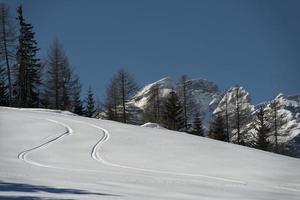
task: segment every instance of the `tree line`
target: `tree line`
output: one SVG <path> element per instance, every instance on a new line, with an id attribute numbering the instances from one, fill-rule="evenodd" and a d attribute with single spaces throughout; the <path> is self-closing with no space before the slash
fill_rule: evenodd
<path id="1" fill-rule="evenodd" d="M 283 108 L 278 99 L 275 99 L 268 104 L 264 105 L 260 105 L 255 109 L 251 109 L 250 100 L 246 98 L 243 98 L 243 90 L 238 85 L 229 91 L 225 92 L 222 99 L 219 104 L 219 110 L 213 114 L 213 119 L 209 131 L 209 137 L 226 142 L 230 142 L 255 148 L 266 151 L 270 151 L 283 154 L 289 154 L 283 143 L 279 143 L 279 138 L 285 134 L 278 131 L 287 123 L 286 118 L 286 113 L 279 111 Z"/>
<path id="2" fill-rule="evenodd" d="M 81 85 L 79 77 L 74 71 L 64 50 L 63 46 L 58 39 L 55 39 L 48 49 L 48 54 L 45 59 L 41 60 L 38 56 L 39 49 L 33 25 L 27 22 L 23 14 L 23 10 L 22 6 L 18 6 L 16 10 L 18 18 L 14 19 L 9 8 L 6 4 L 0 3 L 0 106 L 9 106 L 31 108 L 46 108 L 53 109 L 68 110 L 80 115 L 84 115 L 90 117 L 94 116 L 96 109 L 95 101 L 90 87 L 86 98 L 83 102 L 81 99 Z"/>

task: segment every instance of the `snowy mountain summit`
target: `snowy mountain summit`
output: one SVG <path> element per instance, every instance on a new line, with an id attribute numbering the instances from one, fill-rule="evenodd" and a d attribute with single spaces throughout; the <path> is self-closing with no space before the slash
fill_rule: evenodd
<path id="1" fill-rule="evenodd" d="M 192 80 L 187 80 L 186 85 L 186 90 L 187 96 L 189 96 L 194 105 L 193 108 L 194 111 L 199 110 L 203 119 L 205 125 L 208 125 L 211 117 L 210 111 L 210 107 L 209 103 L 215 98 L 219 98 L 220 94 L 219 88 L 214 82 L 204 79 L 190 79 Z M 167 97 L 171 91 L 176 91 L 178 94 L 178 87 L 179 83 L 176 83 L 173 79 L 169 77 L 165 77 L 165 78 L 149 84 L 145 86 L 140 90 L 137 93 L 127 104 L 130 110 L 136 110 L 136 117 L 138 121 L 141 121 L 142 116 L 141 115 L 141 111 L 145 110 L 149 103 L 149 98 L 151 94 L 151 90 L 155 87 L 159 87 L 159 97 L 163 102 Z M 192 119 L 192 116 L 189 118 Z"/>

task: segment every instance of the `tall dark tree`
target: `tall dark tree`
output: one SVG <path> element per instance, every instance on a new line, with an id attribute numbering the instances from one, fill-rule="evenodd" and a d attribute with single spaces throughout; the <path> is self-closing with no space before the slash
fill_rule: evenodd
<path id="1" fill-rule="evenodd" d="M 54 109 L 71 110 L 72 92 L 74 77 L 71 67 L 69 63 L 68 58 L 65 54 L 62 44 L 56 38 L 49 48 L 46 64 L 46 85 L 45 89 L 47 92 L 49 99 L 50 108 Z"/>
<path id="2" fill-rule="evenodd" d="M 183 109 L 180 101 L 177 95 L 174 91 L 171 91 L 167 98 L 164 108 L 164 123 L 166 128 L 173 130 L 180 130 L 184 128 L 183 115 Z"/>
<path id="3" fill-rule="evenodd" d="M 95 101 L 93 95 L 94 97 L 93 91 L 92 93 L 91 86 L 88 91 L 88 94 L 85 101 L 86 101 L 86 103 L 85 116 L 90 117 L 94 117 L 95 112 L 96 110 L 95 105 Z"/>
<path id="4" fill-rule="evenodd" d="M 263 150 L 268 150 L 269 144 L 268 138 L 269 136 L 270 129 L 270 125 L 268 121 L 269 120 L 263 107 L 261 106 L 256 114 L 256 115 L 252 123 L 253 128 L 255 129 L 257 133 L 256 136 L 256 148 Z"/>
<path id="5" fill-rule="evenodd" d="M 73 112 L 76 114 L 80 115 L 84 115 L 84 109 L 81 99 L 80 95 L 81 93 L 81 84 L 79 80 L 79 79 L 78 75 L 77 78 L 76 76 L 73 82 L 72 93 Z"/>
<path id="6" fill-rule="evenodd" d="M 8 101 L 8 95 L 6 83 L 5 79 L 6 75 L 5 73 L 5 69 L 0 65 L 0 106 L 8 106 L 9 102 Z"/>
<path id="7" fill-rule="evenodd" d="M 191 134 L 202 136 L 204 136 L 204 132 L 202 124 L 202 121 L 199 113 L 196 113 L 196 114 L 193 121 Z"/>
<path id="8" fill-rule="evenodd" d="M 16 36 L 16 32 L 14 24 L 11 16 L 10 11 L 7 5 L 3 3 L 0 3 L 0 56 L 1 60 L 4 60 L 6 67 L 6 72 L 7 76 L 6 80 L 8 81 L 8 101 L 11 106 L 12 103 L 12 88 L 11 67 L 11 62 L 15 60 Z"/>
<path id="9" fill-rule="evenodd" d="M 15 85 L 15 92 L 16 102 L 17 106 L 24 107 L 37 107 L 39 103 L 39 87 L 41 82 L 40 80 L 41 68 L 40 59 L 37 58 L 37 53 L 39 49 L 37 46 L 37 43 L 35 39 L 35 34 L 33 31 L 33 26 L 30 24 L 25 22 L 23 15 L 22 7 L 20 5 L 17 9 L 18 15 L 19 27 L 19 39 L 17 51 L 17 59 Z"/>
<path id="10" fill-rule="evenodd" d="M 223 115 L 219 114 L 213 116 L 213 121 L 210 126 L 209 132 L 209 136 L 214 139 L 223 141 L 227 141 L 226 126 L 224 122 L 225 121 L 223 117 Z"/>

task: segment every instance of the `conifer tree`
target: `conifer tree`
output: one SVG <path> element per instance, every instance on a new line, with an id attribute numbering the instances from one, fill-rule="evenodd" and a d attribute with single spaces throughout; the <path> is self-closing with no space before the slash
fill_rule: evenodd
<path id="1" fill-rule="evenodd" d="M 216 114 L 218 115 L 214 115 L 213 120 L 213 121 L 210 126 L 209 132 L 209 136 L 214 139 L 223 141 L 227 141 L 226 128 L 224 121 L 224 119 L 222 115 L 220 114 Z"/>
<path id="2" fill-rule="evenodd" d="M 95 113 L 96 110 L 95 105 L 95 101 L 93 95 L 94 95 L 91 89 L 91 86 L 88 91 L 88 94 L 86 98 L 86 103 L 85 116 L 88 117 L 93 117 Z"/>
<path id="3" fill-rule="evenodd" d="M 193 123 L 192 128 L 191 134 L 202 136 L 204 136 L 204 132 L 202 124 L 202 121 L 199 113 L 196 113 Z"/>
<path id="4" fill-rule="evenodd" d="M 183 116 L 183 109 L 180 101 L 177 95 L 174 91 L 171 91 L 167 98 L 165 105 L 164 116 L 164 123 L 166 128 L 173 130 L 181 130 L 183 127 L 184 129 L 184 124 L 182 114 Z"/>
<path id="5" fill-rule="evenodd" d="M 269 146 L 268 136 L 269 138 L 270 126 L 266 113 L 263 107 L 261 106 L 256 114 L 256 115 L 252 123 L 253 128 L 255 129 L 257 133 L 256 140 L 256 148 L 267 151 Z"/>
<path id="6" fill-rule="evenodd" d="M 16 32 L 12 18 L 10 11 L 7 5 L 1 2 L 0 7 L 0 58 L 5 61 L 6 68 L 6 72 L 7 76 L 6 79 L 8 82 L 8 101 L 11 106 L 12 102 L 12 89 L 11 66 L 11 62 L 15 60 L 15 56 L 16 56 L 15 52 L 16 42 Z"/>
<path id="7" fill-rule="evenodd" d="M 73 112 L 76 114 L 80 115 L 84 115 L 84 108 L 82 104 L 82 103 L 80 96 L 81 90 L 81 86 L 78 75 L 73 82 L 72 100 L 73 104 Z"/>
<path id="8" fill-rule="evenodd" d="M 19 28 L 19 39 L 17 51 L 17 59 L 15 83 L 15 94 L 16 102 L 17 106 L 24 107 L 38 107 L 39 101 L 39 87 L 41 82 L 40 80 L 41 66 L 40 61 L 37 57 L 38 48 L 37 43 L 35 39 L 35 34 L 33 31 L 33 26 L 25 22 L 23 15 L 22 6 L 19 6 L 17 10 L 18 14 Z"/>

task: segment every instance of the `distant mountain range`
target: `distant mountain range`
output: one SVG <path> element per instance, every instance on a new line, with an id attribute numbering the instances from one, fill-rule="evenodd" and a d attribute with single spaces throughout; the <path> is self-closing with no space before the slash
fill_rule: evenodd
<path id="1" fill-rule="evenodd" d="M 187 81 L 187 93 L 192 99 L 194 103 L 193 111 L 199 111 L 202 116 L 204 126 L 208 129 L 212 116 L 212 114 L 217 112 L 224 102 L 224 96 L 225 92 L 220 91 L 216 83 L 205 79 L 192 79 Z M 281 143 L 285 143 L 293 153 L 300 157 L 300 95 L 286 96 L 280 93 L 275 99 L 279 101 L 282 106 L 282 108 L 278 111 L 285 114 L 287 123 L 279 130 L 282 136 L 279 138 Z M 159 86 L 159 94 L 161 99 L 165 99 L 172 90 L 176 91 L 177 85 L 176 81 L 169 77 L 165 77 L 165 78 L 149 84 L 145 86 L 136 93 L 126 105 L 128 110 L 134 113 L 130 121 L 134 124 L 143 124 L 146 122 L 143 117 L 143 112 L 147 106 L 150 93 L 150 89 L 154 86 Z M 249 107 L 253 116 L 259 106 L 269 107 L 271 101 L 264 102 L 257 105 L 252 105 L 250 95 L 242 86 L 241 88 L 242 97 L 244 100 L 245 106 L 249 106 Z M 233 96 L 233 87 L 227 90 L 226 92 L 229 99 Z"/>

